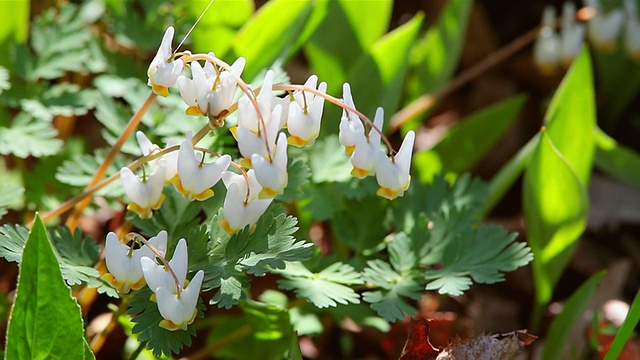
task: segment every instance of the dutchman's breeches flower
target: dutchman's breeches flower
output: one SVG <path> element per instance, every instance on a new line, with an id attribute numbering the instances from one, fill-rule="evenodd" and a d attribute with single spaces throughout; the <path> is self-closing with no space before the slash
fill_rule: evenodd
<path id="1" fill-rule="evenodd" d="M 590 7 L 595 10 L 595 15 L 588 22 L 588 34 L 591 41 L 597 48 L 603 51 L 610 52 L 616 49 L 617 45 L 617 39 L 623 24 L 625 15 L 623 11 L 619 9 L 615 9 L 605 13 L 601 6 L 599 0 L 585 0 L 585 5 Z"/>
<path id="2" fill-rule="evenodd" d="M 203 201 L 215 195 L 211 188 L 220 180 L 222 172 L 228 168 L 231 162 L 231 157 L 228 155 L 223 155 L 211 163 L 203 163 L 204 154 L 198 153 L 197 157 L 192 144 L 191 133 L 188 133 L 186 139 L 181 143 L 178 158 L 178 176 L 173 178 L 172 182 L 177 191 L 181 193 L 186 198 L 190 200 L 198 200 Z"/>
<path id="3" fill-rule="evenodd" d="M 578 55 L 583 45 L 585 33 L 585 26 L 582 24 L 577 24 L 575 19 L 576 13 L 575 5 L 571 2 L 565 2 L 563 7 L 562 22 L 561 40 L 560 59 L 564 66 L 568 67 Z"/>
<path id="4" fill-rule="evenodd" d="M 168 93 L 168 88 L 175 84 L 184 66 L 183 60 L 179 59 L 172 61 L 172 55 L 171 44 L 174 34 L 174 27 L 169 27 L 165 32 L 160 46 L 156 55 L 152 61 L 148 69 L 148 83 L 152 88 L 153 92 L 159 95 L 167 97 Z"/>
<path id="5" fill-rule="evenodd" d="M 340 123 L 339 134 L 339 141 L 345 148 L 345 153 L 350 156 L 354 153 L 357 140 L 360 137 L 364 138 L 364 125 L 358 116 L 354 113 L 343 109 L 342 116 Z M 350 85 L 347 83 L 343 83 L 343 98 L 344 104 L 354 109 L 356 108 L 351 94 Z"/>
<path id="6" fill-rule="evenodd" d="M 636 61 L 640 62 L 640 21 L 635 0 L 625 0 L 625 6 L 626 18 L 627 18 L 624 35 L 624 47 L 628 55 Z"/>
<path id="7" fill-rule="evenodd" d="M 105 255 L 106 266 L 109 273 L 102 276 L 106 281 L 117 289 L 121 293 L 128 293 L 130 289 L 137 290 L 146 285 L 140 260 L 144 257 L 149 257 L 156 258 L 151 249 L 145 244 L 138 249 L 134 249 L 120 242 L 117 236 L 114 232 L 109 232 L 106 238 Z M 158 235 L 149 239 L 149 243 L 157 249 L 162 254 L 166 253 L 167 243 L 167 234 L 165 230 L 158 232 Z"/>
<path id="8" fill-rule="evenodd" d="M 157 264 L 155 260 L 155 256 L 152 257 L 142 257 L 140 260 L 144 277 L 150 289 L 155 293 L 159 287 L 163 287 L 173 294 L 180 292 L 176 286 L 176 281 L 165 266 Z M 180 239 L 176 247 L 172 258 L 168 263 L 171 269 L 176 276 L 181 288 L 185 287 L 186 278 L 188 267 L 188 261 L 187 244 L 185 239 Z"/>
<path id="9" fill-rule="evenodd" d="M 257 154 L 253 154 L 252 159 L 252 163 L 255 175 L 262 188 L 258 196 L 261 199 L 272 198 L 282 193 L 288 182 L 287 164 L 288 160 L 287 153 L 287 138 L 285 134 L 281 132 L 278 137 L 274 157 L 269 161 L 262 156 Z"/>
<path id="10" fill-rule="evenodd" d="M 258 133 L 261 128 L 264 124 L 260 124 L 260 118 L 257 113 L 254 105 L 245 93 L 238 101 L 238 105 L 237 126 L 247 129 L 254 133 Z M 259 93 L 256 98 L 259 110 L 265 123 L 269 120 L 269 116 L 272 112 L 271 107 L 272 93 L 273 71 L 269 70 L 266 74 L 264 81 Z"/>
<path id="11" fill-rule="evenodd" d="M 411 178 L 410 173 L 410 168 L 415 135 L 414 131 L 409 131 L 406 135 L 400 149 L 396 155 L 390 158 L 381 152 L 378 152 L 375 159 L 376 163 L 376 177 L 380 187 L 377 192 L 377 195 L 392 200 L 397 197 L 402 196 L 409 186 Z"/>
<path id="12" fill-rule="evenodd" d="M 173 151 L 162 156 L 161 158 L 152 160 L 147 163 L 153 172 L 161 161 L 165 167 L 165 181 L 170 182 L 173 177 L 177 174 L 177 163 L 178 153 L 177 151 Z M 149 140 L 143 132 L 137 131 L 136 136 L 138 143 L 143 155 L 146 156 L 161 151 L 160 147 Z M 167 142 L 167 148 L 177 145 L 175 141 L 171 140 Z"/>
<path id="13" fill-rule="evenodd" d="M 291 135 L 288 139 L 289 144 L 299 147 L 313 143 L 319 134 L 324 103 L 324 98 L 304 91 L 298 91 L 293 95 L 295 101 L 291 102 L 289 109 L 287 124 L 287 129 Z M 315 89 L 319 78 L 315 75 L 311 75 L 304 85 L 307 87 Z M 327 87 L 326 83 L 322 82 L 317 89 L 321 93 L 326 93 Z"/>
<path id="14" fill-rule="evenodd" d="M 180 294 L 175 294 L 164 287 L 158 287 L 156 290 L 156 299 L 159 312 L 164 319 L 160 323 L 160 327 L 173 331 L 181 329 L 186 330 L 188 325 L 194 321 L 197 314 L 196 307 L 204 276 L 204 272 L 200 269 Z"/>
<path id="15" fill-rule="evenodd" d="M 359 178 L 363 178 L 376 173 L 375 162 L 376 153 L 381 153 L 380 145 L 381 135 L 378 131 L 382 129 L 384 120 L 384 111 L 380 106 L 376 111 L 374 122 L 374 128 L 370 130 L 368 138 L 361 136 L 356 136 L 356 142 L 355 149 L 351 157 L 351 162 L 353 166 L 351 173 L 351 175 Z"/>
<path id="16" fill-rule="evenodd" d="M 121 169 L 120 176 L 125 193 L 129 197 L 131 202 L 126 209 L 136 212 L 141 218 L 146 219 L 152 217 L 153 211 L 159 209 L 165 197 L 163 190 L 165 182 L 165 177 L 166 169 L 164 164 L 164 160 L 160 160 L 153 170 L 149 175 L 144 174 L 142 177 L 138 177 L 127 167 Z"/>
<path id="17" fill-rule="evenodd" d="M 276 139 L 279 128 L 279 123 L 282 112 L 282 107 L 277 105 L 269 117 L 265 118 L 266 124 L 266 129 L 262 129 L 256 133 L 249 129 L 242 126 L 237 126 L 231 130 L 238 143 L 238 147 L 241 154 L 244 158 L 240 164 L 246 167 L 252 167 L 251 160 L 253 155 L 257 154 L 266 159 L 270 159 L 274 155 Z"/>
<path id="18" fill-rule="evenodd" d="M 542 25 L 540 29 L 534 45 L 534 63 L 543 74 L 551 74 L 555 72 L 560 62 L 560 38 L 555 29 L 556 14 L 555 9 L 551 6 L 546 6 L 543 13 Z"/>
<path id="19" fill-rule="evenodd" d="M 231 235 L 247 225 L 254 225 L 272 202 L 273 198 L 263 199 L 259 199 L 258 196 L 262 189 L 257 180 L 253 168 L 247 172 L 247 176 L 249 183 L 249 195 L 247 198 L 247 183 L 244 176 L 227 171 L 223 172 L 222 179 L 227 189 L 227 193 L 225 199 L 222 210 L 223 219 L 219 221 L 221 228 Z"/>

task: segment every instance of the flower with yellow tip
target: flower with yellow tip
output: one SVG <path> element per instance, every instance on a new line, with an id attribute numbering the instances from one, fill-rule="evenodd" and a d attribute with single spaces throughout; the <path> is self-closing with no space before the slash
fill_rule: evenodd
<path id="1" fill-rule="evenodd" d="M 171 331 L 180 330 L 186 330 L 188 325 L 194 322 L 197 312 L 196 306 L 204 277 L 204 272 L 200 269 L 185 288 L 181 292 L 173 293 L 163 286 L 156 288 L 156 300 L 160 314 L 164 319 L 160 322 L 159 326 Z"/>
<path id="2" fill-rule="evenodd" d="M 370 130 L 368 137 L 363 136 L 365 135 L 356 136 L 356 143 L 354 151 L 351 156 L 351 163 L 354 166 L 350 174 L 358 178 L 363 178 L 376 173 L 375 162 L 375 158 L 376 154 L 381 152 L 380 146 L 381 134 L 377 131 L 382 129 L 384 118 L 384 111 L 380 106 L 376 111 L 374 119 L 374 126 Z"/>
<path id="3" fill-rule="evenodd" d="M 266 124 L 266 128 L 259 131 L 255 132 L 250 129 L 243 126 L 238 126 L 231 129 L 232 132 L 237 141 L 239 150 L 244 159 L 241 160 L 240 164 L 248 168 L 252 167 L 252 155 L 257 154 L 266 159 L 270 159 L 274 155 L 275 149 L 276 139 L 279 129 L 279 123 L 282 110 L 282 106 L 277 105 L 271 113 L 270 117 L 265 118 Z"/>
<path id="4" fill-rule="evenodd" d="M 319 134 L 324 103 L 324 98 L 303 90 L 294 92 L 294 101 L 290 103 L 287 121 L 287 129 L 290 134 L 288 140 L 289 144 L 299 147 L 314 143 Z M 327 85 L 324 81 L 317 87 L 318 77 L 312 74 L 304 84 L 305 87 L 316 89 L 322 93 L 326 93 Z"/>
<path id="5" fill-rule="evenodd" d="M 543 13 L 542 24 L 539 31 L 534 46 L 533 57 L 534 63 L 541 72 L 545 74 L 552 74 L 557 70 L 560 60 L 560 38 L 555 29 L 556 15 L 555 9 L 550 5 L 545 8 Z"/>
<path id="6" fill-rule="evenodd" d="M 255 175 L 262 188 L 258 196 L 261 199 L 272 198 L 282 193 L 288 182 L 287 164 L 288 160 L 287 153 L 287 138 L 285 134 L 281 132 L 278 137 L 274 156 L 272 157 L 271 161 L 266 160 L 263 156 L 256 154 L 252 154 L 252 163 Z"/>
<path id="7" fill-rule="evenodd" d="M 199 152 L 196 154 L 193 147 L 191 133 L 189 132 L 185 140 L 181 143 L 178 156 L 178 161 L 177 165 L 178 175 L 172 179 L 172 183 L 177 191 L 189 200 L 198 200 L 203 201 L 215 195 L 211 188 L 220 180 L 222 172 L 228 168 L 231 162 L 231 157 L 228 155 L 223 155 L 211 163 L 203 163 L 204 155 Z"/>
<path id="8" fill-rule="evenodd" d="M 173 54 L 172 55 L 171 43 L 173 39 L 175 30 L 170 26 L 165 32 L 160 46 L 156 55 L 152 61 L 147 71 L 148 77 L 148 83 L 152 88 L 153 92 L 164 97 L 168 96 L 169 90 L 167 89 L 175 84 L 184 66 L 182 59 L 172 60 Z"/>
<path id="9" fill-rule="evenodd" d="M 223 172 L 222 179 L 227 189 L 227 193 L 224 202 L 222 210 L 223 219 L 218 222 L 221 228 L 228 233 L 233 234 L 247 225 L 254 225 L 272 202 L 273 198 L 260 199 L 259 195 L 262 189 L 261 185 L 258 182 L 254 170 L 252 169 L 246 173 L 247 179 L 242 175 L 227 171 Z"/>
<path id="10" fill-rule="evenodd" d="M 410 168 L 415 135 L 414 131 L 409 131 L 405 137 L 398 153 L 390 158 L 380 151 L 376 155 L 375 161 L 376 163 L 376 175 L 377 181 L 380 187 L 375 194 L 391 200 L 403 195 L 408 188 L 411 180 L 410 172 Z"/>
<path id="11" fill-rule="evenodd" d="M 153 210 L 159 209 L 165 197 L 163 190 L 165 182 L 165 175 L 166 169 L 163 161 L 159 161 L 158 164 L 149 175 L 143 173 L 142 177 L 138 177 L 127 167 L 121 169 L 120 176 L 125 193 L 132 202 L 127 207 L 127 209 L 136 213 L 143 219 L 149 219 L 153 214 Z"/>
<path id="12" fill-rule="evenodd" d="M 345 153 L 350 156 L 352 155 L 355 150 L 356 142 L 359 137 L 364 137 L 364 127 L 362 122 L 356 114 L 345 109 L 343 109 L 339 130 L 339 141 L 345 148 Z M 354 109 L 356 108 L 352 97 L 349 83 L 343 83 L 343 100 L 344 104 Z"/>
<path id="13" fill-rule="evenodd" d="M 174 151 L 168 153 L 157 159 L 152 160 L 148 162 L 149 167 L 153 170 L 162 162 L 165 167 L 165 181 L 168 182 L 177 174 L 177 160 L 178 152 Z M 157 145 L 151 142 L 142 131 L 138 131 L 136 134 L 137 141 L 144 157 L 161 151 L 161 148 Z M 168 140 L 166 148 L 169 148 L 178 144 L 173 140 Z"/>
<path id="14" fill-rule="evenodd" d="M 146 244 L 137 249 L 128 246 L 120 242 L 117 236 L 113 231 L 107 234 L 105 245 L 105 260 L 108 273 L 101 277 L 114 287 L 121 293 L 128 293 L 131 289 L 136 290 L 140 289 L 146 284 L 141 265 L 141 259 L 147 257 L 156 258 L 153 252 Z M 158 250 L 162 254 L 166 253 L 167 241 L 167 234 L 164 230 L 159 232 L 156 236 L 147 241 Z"/>
<path id="15" fill-rule="evenodd" d="M 180 291 L 176 285 L 176 278 L 175 280 L 166 266 L 157 264 L 154 257 L 143 257 L 140 259 L 142 271 L 147 284 L 151 290 L 156 294 L 158 287 L 163 287 L 175 295 Z M 172 259 L 168 262 L 169 266 L 175 275 L 179 283 L 181 290 L 185 285 L 188 266 L 188 261 L 187 244 L 185 239 L 180 239 L 174 251 Z"/>

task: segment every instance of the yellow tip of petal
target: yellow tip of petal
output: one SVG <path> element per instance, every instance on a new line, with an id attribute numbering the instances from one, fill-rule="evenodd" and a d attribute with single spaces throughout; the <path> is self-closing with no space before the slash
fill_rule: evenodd
<path id="1" fill-rule="evenodd" d="M 244 158 L 240 160 L 240 165 L 246 168 L 251 169 L 252 167 L 252 163 L 251 159 L 247 158 Z"/>
<path id="2" fill-rule="evenodd" d="M 396 198 L 401 195 L 401 191 L 395 190 L 390 189 L 385 187 L 380 187 L 376 192 L 377 195 L 387 199 L 392 200 Z"/>
<path id="3" fill-rule="evenodd" d="M 236 125 L 237 126 L 232 126 L 229 130 L 232 134 L 232 135 L 236 141 L 238 140 L 237 135 L 237 130 L 238 126 Z"/>
<path id="4" fill-rule="evenodd" d="M 155 84 L 152 84 L 152 91 L 158 95 L 165 97 L 167 97 L 169 93 L 169 89 L 167 87 Z"/>
<path id="5" fill-rule="evenodd" d="M 171 320 L 163 319 L 159 324 L 160 327 L 166 329 L 170 331 L 182 330 L 186 330 L 187 329 L 187 325 L 186 323 L 178 324 L 173 323 Z"/>
<path id="6" fill-rule="evenodd" d="M 211 189 L 206 189 L 206 190 L 198 194 L 193 194 L 192 193 L 191 198 L 196 200 L 203 201 L 208 199 L 214 196 L 214 191 Z"/>
<path id="7" fill-rule="evenodd" d="M 345 151 L 346 155 L 351 156 L 355 150 L 355 145 L 350 145 L 352 146 L 347 146 L 345 147 Z"/>
<path id="8" fill-rule="evenodd" d="M 178 175 L 175 175 L 170 181 L 176 190 L 177 191 L 182 194 L 186 193 L 185 192 L 185 189 L 183 188 L 181 180 Z"/>
<path id="9" fill-rule="evenodd" d="M 270 188 L 267 188 L 263 187 L 258 196 L 260 200 L 261 199 L 266 199 L 273 198 L 278 195 L 282 193 L 282 189 L 278 191 Z"/>
<path id="10" fill-rule="evenodd" d="M 185 114 L 187 115 L 198 116 L 202 116 L 204 115 L 198 106 L 190 106 L 185 110 Z"/>
<path id="11" fill-rule="evenodd" d="M 151 208 L 154 210 L 158 210 L 163 202 L 166 196 L 164 195 L 166 194 L 161 194 L 160 198 L 159 199 Z"/>
<path id="12" fill-rule="evenodd" d="M 230 225 L 226 219 L 220 219 L 222 220 L 218 220 L 218 223 L 221 228 L 230 235 L 234 234 L 237 230 L 238 229 L 232 229 L 230 226 Z"/>
<path id="13" fill-rule="evenodd" d="M 131 283 L 129 287 L 134 290 L 138 290 L 142 288 L 146 285 L 146 281 L 144 277 L 143 277 L 137 282 L 132 284 Z"/>
<path id="14" fill-rule="evenodd" d="M 362 179 L 368 176 L 371 172 L 370 170 L 361 169 L 354 166 L 351 172 L 351 175 L 358 178 Z"/>
<path id="15" fill-rule="evenodd" d="M 145 208 L 135 203 L 130 203 L 127 207 L 127 209 L 136 213 L 143 219 L 148 219 L 152 217 L 152 212 L 151 208 Z"/>
<path id="16" fill-rule="evenodd" d="M 308 141 L 306 140 L 301 139 L 300 137 L 294 136 L 289 136 L 287 140 L 288 144 L 298 147 L 302 147 L 306 145 L 307 145 Z"/>

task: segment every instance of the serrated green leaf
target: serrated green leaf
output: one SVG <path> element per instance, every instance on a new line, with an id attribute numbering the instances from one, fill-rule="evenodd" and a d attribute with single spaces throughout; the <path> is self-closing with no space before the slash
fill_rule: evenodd
<path id="1" fill-rule="evenodd" d="M 525 173 L 523 189 L 524 214 L 528 241 L 535 255 L 535 259 L 533 263 L 534 277 L 536 284 L 536 296 L 537 306 L 541 307 L 551 299 L 553 289 L 572 255 L 578 240 L 585 228 L 588 208 L 588 199 L 585 187 L 570 165 L 554 146 L 547 132 L 543 130 Z"/>
<path id="2" fill-rule="evenodd" d="M 84 154 L 74 156 L 71 160 L 65 161 L 57 171 L 55 176 L 57 180 L 65 184 L 84 188 L 90 183 L 96 171 L 108 153 L 107 149 L 97 149 L 93 155 Z M 124 190 L 120 181 L 115 181 L 96 192 L 97 196 L 116 198 L 120 197 L 124 195 Z M 121 168 L 128 165 L 121 155 L 116 155 L 116 158 L 106 171 L 106 178 L 119 172 Z"/>
<path id="3" fill-rule="evenodd" d="M 303 193 L 302 186 L 308 183 L 311 176 L 310 168 L 303 159 L 290 159 L 287 170 L 288 176 L 288 182 L 287 186 L 284 190 L 283 194 L 278 195 L 275 199 L 281 201 L 288 201 L 299 198 L 301 197 Z"/>
<path id="4" fill-rule="evenodd" d="M 95 96 L 96 94 L 94 90 L 82 90 L 78 85 L 72 84 L 58 84 L 48 88 L 36 98 L 24 99 L 19 102 L 23 110 L 35 118 L 49 122 L 52 121 L 55 116 L 60 115 L 66 117 L 84 115 L 95 106 Z"/>
<path id="5" fill-rule="evenodd" d="M 23 247 L 28 237 L 29 232 L 27 228 L 20 225 L 12 225 L 8 224 L 0 227 L 0 256 L 9 262 L 20 262 L 22 258 Z"/>
<path id="6" fill-rule="evenodd" d="M 387 230 L 381 219 L 384 219 L 389 202 L 377 196 L 375 197 L 368 197 L 361 200 L 355 200 L 345 203 L 343 208 L 339 209 L 333 216 L 332 229 L 337 238 L 358 254 L 361 254 L 376 247 L 382 242 Z"/>
<path id="7" fill-rule="evenodd" d="M 285 290 L 294 290 L 297 296 L 306 298 L 319 308 L 334 307 L 338 304 L 360 303 L 359 295 L 351 288 L 345 285 L 361 284 L 363 281 L 352 266 L 338 262 L 331 265 L 318 273 L 313 273 L 300 263 L 288 263 L 286 269 L 279 271 L 285 279 L 278 280 L 279 287 Z"/>
<path id="8" fill-rule="evenodd" d="M 61 261 L 61 269 L 64 277 L 69 285 L 74 285 L 88 282 L 90 278 L 95 278 L 99 277 L 99 272 L 93 267 L 97 261 L 100 251 L 100 247 L 94 240 L 89 237 L 83 237 L 81 232 L 77 227 L 73 233 L 68 227 L 58 227 L 50 232 L 52 243 Z"/>
<path id="9" fill-rule="evenodd" d="M 461 173 L 469 170 L 493 148 L 498 140 L 503 136 L 524 104 L 525 96 L 516 96 L 484 108 L 466 117 L 451 128 L 448 132 L 432 149 L 414 154 L 414 167 L 419 173 L 419 179 L 423 182 L 430 182 L 434 175 L 441 172 Z"/>
<path id="10" fill-rule="evenodd" d="M 212 50 L 219 57 L 224 58 L 227 52 L 233 44 L 233 40 L 237 31 L 250 17 L 254 10 L 254 5 L 252 0 L 215 0 L 211 6 L 201 19 L 190 35 L 192 42 L 192 51 L 195 53 L 207 53 Z M 190 1 L 185 4 L 187 4 L 187 11 L 191 14 L 194 19 L 198 18 L 210 1 Z M 211 39 L 216 39 L 212 44 Z"/>
<path id="11" fill-rule="evenodd" d="M 0 154 L 7 155 L 12 154 L 21 158 L 26 158 L 30 156 L 39 157 L 56 154 L 62 146 L 63 142 L 56 138 L 57 132 L 49 123 L 36 119 L 23 112 L 15 117 L 11 127 L 0 127 Z"/>
<path id="12" fill-rule="evenodd" d="M 8 185 L 0 185 L 0 220 L 7 212 L 7 208 L 14 204 L 18 200 L 23 196 L 24 190 L 22 186 L 10 184 Z"/>
<path id="13" fill-rule="evenodd" d="M 15 301 L 12 310 L 7 332 L 6 358 L 55 358 L 96 359 L 88 348 L 84 334 L 83 323 L 80 309 L 69 289 L 64 283 L 59 265 L 48 238 L 44 224 L 37 216 L 34 225 L 25 246 L 23 260 L 21 264 Z"/>

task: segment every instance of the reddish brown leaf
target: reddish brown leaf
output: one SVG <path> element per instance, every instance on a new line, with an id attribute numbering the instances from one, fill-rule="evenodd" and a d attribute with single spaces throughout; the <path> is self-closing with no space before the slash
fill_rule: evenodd
<path id="1" fill-rule="evenodd" d="M 408 329 L 408 337 L 402 352 L 400 356 L 399 360 L 434 360 L 438 357 L 439 350 L 433 347 L 429 341 L 429 329 L 430 331 L 429 321 L 424 319 L 412 319 Z"/>

